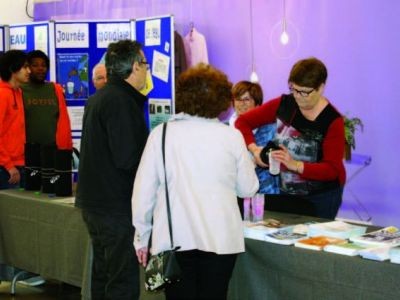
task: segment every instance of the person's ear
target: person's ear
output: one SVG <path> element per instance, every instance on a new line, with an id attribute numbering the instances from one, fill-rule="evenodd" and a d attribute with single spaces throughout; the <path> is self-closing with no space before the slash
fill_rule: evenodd
<path id="1" fill-rule="evenodd" d="M 138 61 L 134 61 L 132 67 L 132 72 L 136 73 L 137 72 L 140 70 L 140 66 Z"/>

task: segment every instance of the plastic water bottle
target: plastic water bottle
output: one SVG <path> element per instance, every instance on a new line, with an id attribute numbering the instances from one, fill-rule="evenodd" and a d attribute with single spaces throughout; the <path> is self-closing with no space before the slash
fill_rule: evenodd
<path id="1" fill-rule="evenodd" d="M 271 175 L 278 175 L 280 172 L 280 162 L 276 160 L 272 157 L 272 151 L 270 151 L 268 155 L 269 155 L 269 171 Z"/>
<path id="2" fill-rule="evenodd" d="M 251 198 L 251 203 L 252 209 L 251 209 L 253 217 L 253 220 L 251 221 L 255 222 L 262 221 L 264 216 L 264 195 L 262 194 L 257 194 Z"/>

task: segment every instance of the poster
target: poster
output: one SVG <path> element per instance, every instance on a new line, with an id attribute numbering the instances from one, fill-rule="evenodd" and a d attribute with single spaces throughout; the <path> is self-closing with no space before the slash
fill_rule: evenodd
<path id="1" fill-rule="evenodd" d="M 171 61 L 170 57 L 158 51 L 154 50 L 153 55 L 152 73 L 154 77 L 156 77 L 165 82 L 168 83 L 168 78 L 170 67 L 170 61 Z"/>
<path id="2" fill-rule="evenodd" d="M 5 50 L 4 47 L 4 41 L 3 36 L 4 32 L 3 28 L 0 28 L 0 52 L 3 52 Z"/>
<path id="3" fill-rule="evenodd" d="M 153 98 L 149 99 L 149 107 L 148 112 L 149 110 L 150 128 L 152 130 L 158 125 L 164 122 L 168 121 L 171 115 L 171 99 L 156 99 Z"/>
<path id="4" fill-rule="evenodd" d="M 43 51 L 46 55 L 49 55 L 48 50 L 48 45 L 47 47 L 48 39 L 48 30 L 47 25 L 41 25 L 43 26 L 38 26 L 34 27 L 34 46 L 35 50 L 39 50 Z"/>
<path id="5" fill-rule="evenodd" d="M 67 108 L 70 119 L 71 125 L 71 130 L 74 131 L 81 131 L 82 129 L 83 122 L 84 108 L 83 106 L 68 106 Z M 76 133 L 73 134 L 76 135 Z"/>
<path id="6" fill-rule="evenodd" d="M 25 51 L 27 50 L 27 30 L 26 26 L 19 26 L 17 27 L 10 27 L 10 35 L 9 39 L 10 45 L 10 49 L 13 49 Z"/>
<path id="7" fill-rule="evenodd" d="M 89 83 L 88 80 L 88 60 L 89 56 L 88 53 L 57 53 L 57 79 L 59 84 L 61 84 L 65 92 L 65 96 L 67 100 L 85 100 L 89 97 L 88 90 Z"/>

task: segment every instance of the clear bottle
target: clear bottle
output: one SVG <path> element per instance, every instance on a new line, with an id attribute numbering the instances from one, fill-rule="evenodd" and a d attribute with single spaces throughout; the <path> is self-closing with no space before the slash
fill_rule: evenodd
<path id="1" fill-rule="evenodd" d="M 280 172 L 280 162 L 276 160 L 272 157 L 272 152 L 274 152 L 270 150 L 269 154 L 268 152 L 269 158 L 269 171 L 271 175 L 278 175 Z"/>
<path id="2" fill-rule="evenodd" d="M 263 220 L 264 216 L 264 195 L 262 194 L 255 194 L 251 199 L 251 204 L 252 210 L 251 208 L 252 214 L 252 221 L 254 222 L 258 222 Z"/>

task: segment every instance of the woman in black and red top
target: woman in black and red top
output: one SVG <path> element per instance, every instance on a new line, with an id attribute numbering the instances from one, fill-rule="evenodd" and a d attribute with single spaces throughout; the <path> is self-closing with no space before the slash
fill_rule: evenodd
<path id="1" fill-rule="evenodd" d="M 281 163 L 280 184 L 281 192 L 285 194 L 294 195 L 312 204 L 315 216 L 334 219 L 340 206 L 346 176 L 343 162 L 344 142 L 344 124 L 342 116 L 323 95 L 327 76 L 327 69 L 321 61 L 315 58 L 309 58 L 297 62 L 292 68 L 288 81 L 291 94 L 278 97 L 240 116 L 234 125 L 242 132 L 249 150 L 253 153 L 257 165 L 268 167 L 260 158 L 262 148 L 255 144 L 252 130 L 268 123 L 276 122 L 277 130 L 275 141 L 279 144 L 281 149 L 273 152 L 272 157 Z"/>

